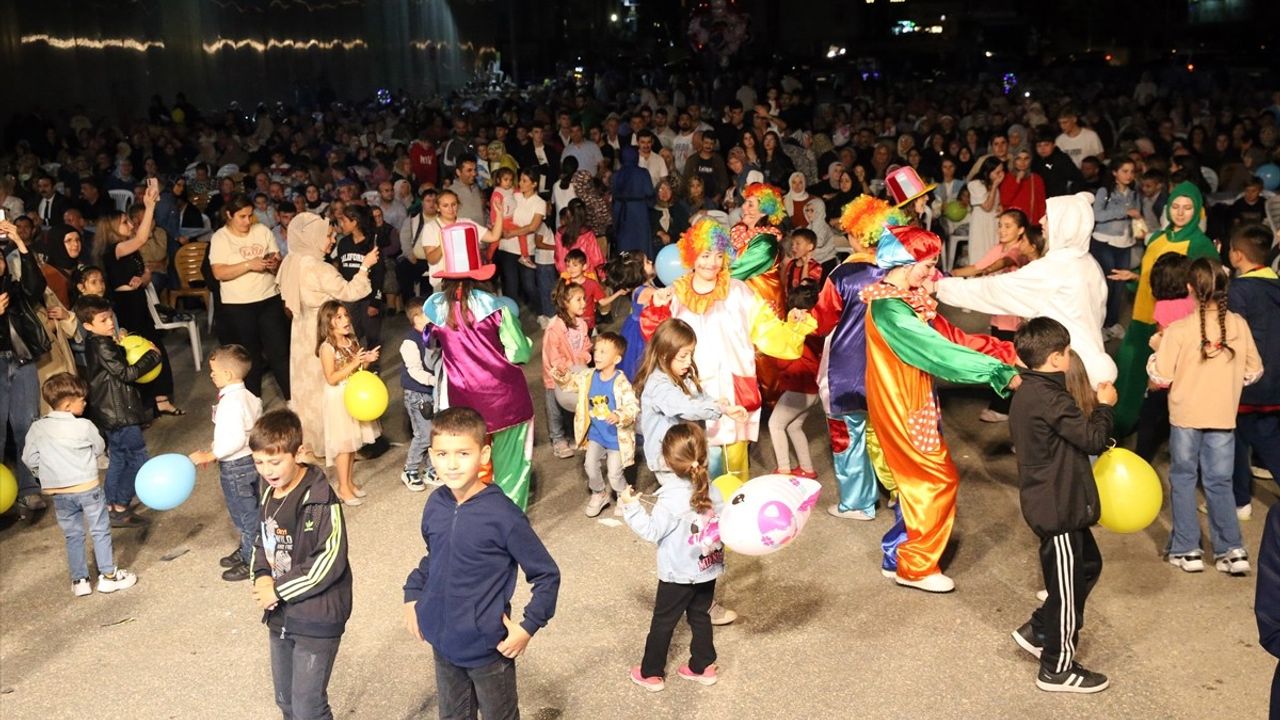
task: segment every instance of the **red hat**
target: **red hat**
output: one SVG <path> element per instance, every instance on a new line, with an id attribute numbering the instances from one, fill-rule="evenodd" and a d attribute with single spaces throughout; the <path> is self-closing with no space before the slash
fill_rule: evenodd
<path id="1" fill-rule="evenodd" d="M 892 203 L 899 208 L 936 188 L 936 184 L 925 185 L 914 168 L 908 165 L 894 169 L 886 175 L 885 181 Z"/>
<path id="2" fill-rule="evenodd" d="M 914 226 L 892 226 L 885 229 L 876 247 L 876 260 L 879 267 L 885 269 L 922 262 L 941 253 L 942 243 L 939 237 L 933 233 Z"/>
<path id="3" fill-rule="evenodd" d="M 441 229 L 441 244 L 444 256 L 444 269 L 432 274 L 434 278 L 449 279 L 468 279 L 484 281 L 493 277 L 496 267 L 492 264 L 483 263 L 480 247 L 478 227 L 469 221 L 447 225 Z"/>

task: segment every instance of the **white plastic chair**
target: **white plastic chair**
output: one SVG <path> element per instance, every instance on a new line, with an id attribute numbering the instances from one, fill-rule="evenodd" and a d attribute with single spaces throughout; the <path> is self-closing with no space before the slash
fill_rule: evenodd
<path id="1" fill-rule="evenodd" d="M 118 211 L 122 212 L 126 212 L 135 199 L 132 191 L 121 189 L 113 189 L 108 191 L 108 195 L 114 203 Z"/>
<path id="2" fill-rule="evenodd" d="M 202 367 L 202 355 L 200 335 L 195 319 L 184 321 L 166 322 L 161 319 L 156 306 L 160 302 L 153 286 L 149 284 L 145 288 L 148 309 L 157 330 L 186 329 L 189 335 L 196 372 L 200 371 Z"/>

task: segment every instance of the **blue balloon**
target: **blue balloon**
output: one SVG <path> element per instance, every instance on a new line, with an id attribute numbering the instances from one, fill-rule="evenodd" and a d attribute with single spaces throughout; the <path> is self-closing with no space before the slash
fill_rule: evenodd
<path id="1" fill-rule="evenodd" d="M 510 314 L 515 318 L 519 318 L 519 307 L 517 302 L 513 299 L 507 296 L 501 295 L 496 295 L 494 296 L 497 306 L 507 309 Z"/>
<path id="2" fill-rule="evenodd" d="M 1280 167 L 1273 163 L 1267 163 L 1257 168 L 1256 174 L 1263 182 L 1264 188 L 1269 191 L 1275 191 L 1280 188 Z"/>
<path id="3" fill-rule="evenodd" d="M 180 505 L 190 497 L 195 486 L 196 468 L 187 456 L 175 453 L 167 453 L 151 458 L 138 471 L 136 477 L 136 493 L 140 500 L 149 507 L 156 510 L 170 510 Z"/>
<path id="4" fill-rule="evenodd" d="M 690 271 L 681 261 L 679 249 L 676 244 L 671 244 L 664 247 L 658 252 L 654 262 L 656 274 L 664 286 L 671 287 L 676 280 Z"/>

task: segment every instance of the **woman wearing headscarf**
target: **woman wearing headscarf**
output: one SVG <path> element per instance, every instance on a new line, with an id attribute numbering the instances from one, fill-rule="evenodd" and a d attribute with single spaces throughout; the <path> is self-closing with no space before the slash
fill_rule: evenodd
<path id="1" fill-rule="evenodd" d="M 786 211 L 791 220 L 792 228 L 801 228 L 808 227 L 809 222 L 805 215 L 804 208 L 813 197 L 808 192 L 806 188 L 805 176 L 800 171 L 792 172 L 788 179 L 788 191 L 783 198 Z"/>
<path id="2" fill-rule="evenodd" d="M 350 281 L 345 280 L 337 269 L 325 260 L 337 240 L 328 222 L 321 216 L 305 211 L 294 218 L 288 226 L 289 253 L 281 263 L 278 274 L 280 291 L 286 306 L 291 313 L 290 376 L 291 395 L 290 406 L 300 417 L 303 429 L 304 444 L 315 453 L 323 453 L 325 448 L 323 409 L 325 378 L 317 350 L 317 316 L 320 306 L 327 301 L 354 302 L 368 296 L 372 289 L 368 270 L 378 261 L 379 253 L 375 245 L 365 256 L 361 267 Z"/>
<path id="3" fill-rule="evenodd" d="M 83 239 L 76 228 L 69 225 L 56 225 L 47 232 L 44 247 L 46 254 L 45 263 L 41 266 L 49 291 L 54 293 L 62 305 L 69 308 L 72 303 L 70 296 L 72 274 L 85 264 L 80 261 L 83 249 Z"/>
<path id="4" fill-rule="evenodd" d="M 656 199 L 651 215 L 651 223 L 655 236 L 655 248 L 661 248 L 676 241 L 690 225 L 690 209 L 678 196 L 675 184 L 677 176 L 668 176 L 659 180 L 655 192 Z"/>
<path id="5" fill-rule="evenodd" d="M 621 251 L 639 251 L 651 258 L 655 257 L 655 252 L 649 214 L 653 205 L 655 196 L 652 180 L 647 170 L 638 165 L 638 149 L 626 145 L 621 152 L 622 164 L 613 176 L 612 197 L 616 248 Z"/>
<path id="6" fill-rule="evenodd" d="M 38 379 L 42 387 L 45 380 L 61 372 L 77 373 L 70 342 L 79 328 L 74 315 L 69 309 L 72 304 L 70 299 L 71 275 L 83 265 L 78 261 L 82 250 L 81 238 L 77 230 L 69 225 L 59 225 L 51 229 L 46 236 L 46 261 L 39 266 L 46 281 L 42 307 L 35 307 L 36 317 L 43 325 L 50 341 L 50 351 L 40 358 L 37 365 Z M 47 414 L 51 409 L 41 395 L 40 402 L 41 415 Z"/>
<path id="7" fill-rule="evenodd" d="M 813 259 L 822 266 L 824 280 L 837 265 L 836 233 L 827 219 L 825 203 L 819 198 L 811 198 L 805 205 L 801 215 L 807 222 L 807 226 L 815 235 L 816 239 Z"/>

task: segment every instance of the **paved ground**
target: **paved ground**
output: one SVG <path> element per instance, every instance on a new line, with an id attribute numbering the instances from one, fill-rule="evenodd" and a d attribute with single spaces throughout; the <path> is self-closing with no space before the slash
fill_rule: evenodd
<path id="1" fill-rule="evenodd" d="M 648 694 L 626 680 L 627 667 L 639 662 L 655 587 L 654 550 L 623 527 L 582 516 L 586 492 L 580 462 L 551 456 L 540 416 L 536 495 L 529 517 L 563 570 L 558 613 L 518 664 L 525 718 L 868 718 L 1094 717 L 1099 718 L 1263 718 L 1274 661 L 1258 647 L 1253 615 L 1254 581 L 1218 574 L 1184 575 L 1157 558 L 1169 530 L 1168 511 L 1148 531 L 1127 537 L 1096 530 L 1106 565 L 1088 607 L 1081 645 L 1082 662 L 1113 677 L 1112 689 L 1093 697 L 1050 695 L 1034 688 L 1035 662 L 1014 646 L 1008 633 L 1027 618 L 1041 584 L 1034 537 L 1021 519 L 1006 429 L 976 422 L 982 394 L 957 388 L 943 394 L 947 436 L 963 475 L 949 572 L 958 582 L 958 592 L 942 597 L 896 587 L 877 572 L 878 542 L 890 519 L 862 523 L 815 515 L 793 547 L 760 560 L 731 554 L 721 600 L 742 615 L 737 624 L 715 631 L 722 681 L 710 689 L 673 680 L 665 693 Z M 5 720 L 67 718 L 278 718 L 272 699 L 266 638 L 247 585 L 222 582 L 216 561 L 235 544 L 214 469 L 202 471 L 194 497 L 175 511 L 156 514 L 148 532 L 116 531 L 114 547 L 123 565 L 139 573 L 140 584 L 125 593 L 76 599 L 69 593 L 61 535 L 51 514 L 31 524 L 0 521 L 0 714 Z M 398 447 L 376 461 L 357 463 L 357 476 L 371 491 L 366 505 L 348 511 L 356 603 L 330 688 L 337 716 L 359 718 L 435 717 L 435 700 L 430 649 L 411 640 L 401 625 L 401 584 L 424 550 L 417 528 L 425 494 L 409 494 L 396 479 L 404 450 Z M 213 389 L 175 338 L 170 345 L 186 417 L 159 420 L 146 436 L 151 452 L 190 451 L 208 443 Z M 814 414 L 807 425 L 824 487 L 822 507 L 835 499 L 823 422 Z M 1275 501 L 1274 485 L 1265 483 L 1244 531 L 1247 545 L 1256 551 L 1265 508 Z M 406 439 L 404 408 L 393 403 L 385 427 L 393 441 Z M 764 443 L 753 450 L 753 470 L 773 467 L 772 453 Z M 670 671 L 682 662 L 687 629 L 677 631 Z M 965 327 L 981 327 L 983 315 L 959 315 Z M 403 317 L 388 323 L 387 338 L 403 332 Z M 536 365 L 527 373 L 542 408 Z M 384 372 L 395 398 L 399 369 Z M 528 596 L 522 582 L 515 605 Z"/>

